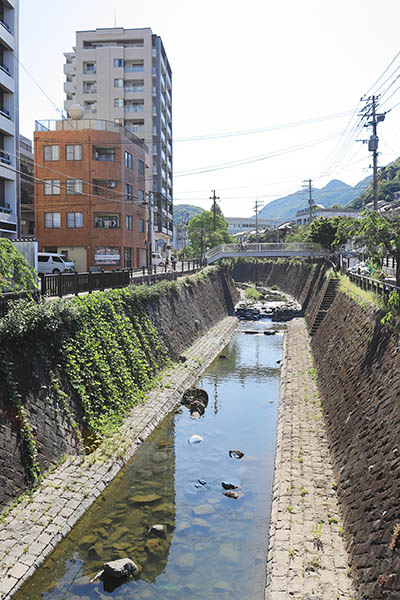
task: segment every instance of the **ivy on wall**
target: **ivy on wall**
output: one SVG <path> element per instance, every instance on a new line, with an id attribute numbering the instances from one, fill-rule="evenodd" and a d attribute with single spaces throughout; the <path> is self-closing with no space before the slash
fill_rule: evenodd
<path id="1" fill-rule="evenodd" d="M 21 301 L 15 304 L 4 318 L 0 319 L 0 394 L 17 415 L 21 447 L 29 483 L 34 483 L 40 473 L 36 440 L 28 419 L 24 396 L 32 391 L 38 398 L 44 387 L 44 394 L 59 406 L 64 417 L 75 429 L 83 430 L 91 437 L 107 435 L 119 425 L 130 408 L 143 400 L 145 392 L 154 384 L 157 373 L 168 361 L 167 350 L 149 316 L 149 307 L 165 295 L 178 290 L 179 286 L 176 282 L 164 282 L 151 286 L 130 287 L 66 300 L 43 301 L 39 302 Z M 77 424 L 72 407 L 77 407 L 81 422 Z"/>

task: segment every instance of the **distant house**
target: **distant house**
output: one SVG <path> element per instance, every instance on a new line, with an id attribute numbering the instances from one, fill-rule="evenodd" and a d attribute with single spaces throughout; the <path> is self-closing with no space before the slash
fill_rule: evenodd
<path id="1" fill-rule="evenodd" d="M 326 208 L 319 204 L 315 204 L 312 211 L 312 216 L 313 220 L 324 217 L 327 218 L 339 216 L 343 216 L 359 218 L 361 216 L 361 212 L 359 210 L 343 208 Z M 297 212 L 294 220 L 297 225 L 306 225 L 310 223 L 310 212 L 309 208 L 305 208 L 298 211 Z"/>
<path id="2" fill-rule="evenodd" d="M 228 224 L 228 233 L 231 235 L 244 232 L 250 233 L 250 231 L 256 229 L 256 217 L 254 216 L 249 218 L 237 217 L 225 217 Z M 274 219 L 262 218 L 261 215 L 258 219 L 258 229 L 259 231 L 276 227 L 278 221 L 272 220 Z"/>

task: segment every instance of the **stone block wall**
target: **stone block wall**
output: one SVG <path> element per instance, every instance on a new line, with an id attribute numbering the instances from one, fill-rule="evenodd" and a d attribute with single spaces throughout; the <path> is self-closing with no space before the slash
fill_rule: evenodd
<path id="1" fill-rule="evenodd" d="M 42 362 L 23 352 L 18 359 L 18 365 L 13 372 L 13 377 L 37 446 L 37 457 L 42 473 L 59 461 L 66 453 L 76 455 L 83 452 L 80 434 L 84 433 L 79 403 L 69 389 L 62 372 L 59 373 L 58 394 Z M 178 289 L 171 287 L 160 297 L 147 307 L 150 316 L 172 359 L 176 358 L 201 335 L 233 311 L 233 307 L 238 297 L 232 278 L 228 273 L 213 267 L 197 275 L 181 278 Z M 22 439 L 21 421 L 13 404 L 10 400 L 7 387 L 0 377 L 0 511 L 26 488 L 28 479 L 27 474 L 26 446 Z M 47 357 L 49 363 L 52 357 Z"/>

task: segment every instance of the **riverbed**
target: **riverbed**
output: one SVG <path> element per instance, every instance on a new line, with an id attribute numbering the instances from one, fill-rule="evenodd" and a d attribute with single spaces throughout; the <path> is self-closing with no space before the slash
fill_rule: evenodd
<path id="1" fill-rule="evenodd" d="M 208 392 L 209 400 L 205 414 L 199 419 L 193 420 L 185 406 L 171 414 L 141 446 L 132 462 L 121 473 L 78 523 L 72 531 L 14 598 L 27 600 L 68 598 L 92 600 L 100 598 L 171 599 L 251 598 L 255 600 L 263 598 L 265 583 L 265 568 L 275 449 L 276 428 L 283 329 L 275 335 L 264 335 L 262 330 L 278 326 L 269 320 L 241 323 L 237 333 L 197 383 Z M 129 556 L 142 568 L 139 578 L 128 580 L 112 591 L 99 579 L 89 583 L 104 562 Z M 225 497 L 222 481 L 236 485 L 239 499 Z M 155 523 L 163 525 L 162 533 L 148 532 Z M 229 455 L 229 450 L 239 450 L 245 454 L 239 459 Z M 191 445 L 188 440 L 195 434 L 202 440 Z M 245 334 L 243 330 L 256 330 L 256 335 Z"/>

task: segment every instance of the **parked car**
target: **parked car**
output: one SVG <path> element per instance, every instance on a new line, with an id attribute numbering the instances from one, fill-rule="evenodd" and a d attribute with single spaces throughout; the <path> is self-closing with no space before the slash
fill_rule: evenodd
<path id="1" fill-rule="evenodd" d="M 371 275 L 371 271 L 367 264 L 364 262 L 359 262 L 347 270 L 349 271 L 356 274 L 360 274 L 366 276 L 367 276 Z"/>
<path id="2" fill-rule="evenodd" d="M 163 259 L 161 254 L 157 252 L 152 252 L 151 258 L 151 262 L 153 266 L 164 266 L 164 264 Z"/>
<path id="3" fill-rule="evenodd" d="M 38 254 L 38 273 L 51 274 L 56 274 L 62 272 L 75 272 L 75 264 L 70 260 L 61 254 L 40 252 Z"/>

